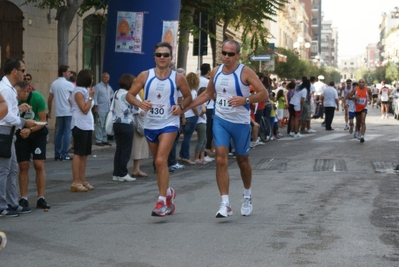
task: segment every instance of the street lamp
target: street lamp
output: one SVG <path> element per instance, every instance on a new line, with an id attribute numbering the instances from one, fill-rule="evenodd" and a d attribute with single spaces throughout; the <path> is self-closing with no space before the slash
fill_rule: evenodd
<path id="1" fill-rule="evenodd" d="M 303 50 L 303 46 L 307 51 L 311 46 L 312 45 L 308 42 L 305 42 L 304 44 L 304 38 L 300 36 L 296 39 L 298 40 L 293 44 L 293 48 L 296 49 L 301 58 L 303 58 L 301 51 Z M 304 56 L 307 57 L 307 54 Z"/>
<path id="2" fill-rule="evenodd" d="M 312 60 L 314 64 L 318 67 L 321 67 L 323 63 L 323 59 L 318 55 L 317 54 L 313 60 Z"/>

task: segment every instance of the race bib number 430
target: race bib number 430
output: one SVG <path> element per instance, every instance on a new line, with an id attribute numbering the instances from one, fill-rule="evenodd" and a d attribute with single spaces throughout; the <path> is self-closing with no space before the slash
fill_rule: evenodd
<path id="1" fill-rule="evenodd" d="M 152 103 L 152 107 L 149 111 L 148 109 L 146 116 L 149 118 L 154 119 L 166 119 L 168 114 L 167 106 L 164 104 L 160 104 Z"/>

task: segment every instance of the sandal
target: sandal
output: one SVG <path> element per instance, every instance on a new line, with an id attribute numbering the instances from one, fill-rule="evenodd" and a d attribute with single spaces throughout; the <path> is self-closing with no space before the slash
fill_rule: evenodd
<path id="1" fill-rule="evenodd" d="M 86 192 L 89 190 L 86 187 L 81 184 L 76 184 L 72 183 L 71 186 L 71 192 Z"/>
<path id="2" fill-rule="evenodd" d="M 134 177 L 148 177 L 148 174 L 145 173 L 141 171 L 140 171 L 136 173 L 132 173 L 131 176 Z"/>
<path id="3" fill-rule="evenodd" d="M 89 190 L 94 190 L 94 187 L 87 182 L 85 182 L 81 184 L 83 185 L 83 186 Z"/>

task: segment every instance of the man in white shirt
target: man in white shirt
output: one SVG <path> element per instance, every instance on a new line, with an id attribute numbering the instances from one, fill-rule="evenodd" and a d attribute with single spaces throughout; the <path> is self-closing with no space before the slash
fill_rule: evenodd
<path id="1" fill-rule="evenodd" d="M 94 100 L 93 113 L 96 119 L 95 128 L 95 138 L 96 140 L 95 145 L 102 146 L 106 145 L 111 146 L 112 144 L 108 142 L 107 134 L 105 130 L 105 122 L 106 116 L 110 109 L 111 99 L 113 96 L 113 90 L 109 84 L 110 77 L 108 73 L 102 73 L 101 79 L 102 81 L 95 86 L 95 93 L 93 99 Z"/>
<path id="2" fill-rule="evenodd" d="M 68 148 L 70 143 L 71 137 L 71 123 L 72 115 L 70 98 L 73 90 L 74 90 L 74 86 L 69 80 L 71 73 L 69 66 L 61 65 L 58 70 L 58 78 L 51 84 L 50 91 L 48 99 L 48 118 L 51 119 L 52 117 L 52 103 L 54 98 L 55 106 L 56 128 L 56 134 L 54 142 L 54 159 L 63 161 L 64 160 L 72 160 L 68 153 Z"/>
<path id="3" fill-rule="evenodd" d="M 321 97 L 325 112 L 325 124 L 326 130 L 334 130 L 331 126 L 333 119 L 335 110 L 339 111 L 338 110 L 339 105 L 338 98 L 338 93 L 334 86 L 336 86 L 335 85 L 334 81 L 330 82 L 328 87 L 325 88 Z"/>
<path id="4" fill-rule="evenodd" d="M 19 116 L 19 112 L 26 112 L 32 108 L 26 103 L 23 104 L 18 107 L 17 92 L 14 86 L 17 82 L 24 82 L 25 63 L 20 59 L 13 58 L 6 61 L 4 67 L 4 71 L 5 75 L 0 82 L 0 92 L 4 99 L 7 103 L 8 109 L 7 115 L 0 120 L 0 133 L 8 135 L 15 129 L 20 129 L 25 128 L 29 131 L 33 131 L 33 129 L 36 125 L 35 121 L 30 119 L 26 120 Z M 11 146 L 11 158 L 0 157 L 0 216 L 11 217 L 19 216 L 20 214 L 32 212 L 30 208 L 20 206 L 18 202 L 16 182 L 17 178 L 18 168 L 14 143 L 16 139 L 14 136 Z"/>

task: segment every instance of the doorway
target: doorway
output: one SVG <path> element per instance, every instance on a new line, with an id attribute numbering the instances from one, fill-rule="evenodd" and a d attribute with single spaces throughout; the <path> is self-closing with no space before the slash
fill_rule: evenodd
<path id="1" fill-rule="evenodd" d="M 6 0 L 0 0 L 0 80 L 4 75 L 4 71 L 3 67 L 6 60 L 12 57 L 17 57 L 23 59 L 22 41 L 23 31 L 23 26 L 22 22 L 24 18 L 21 10 L 14 4 Z"/>

